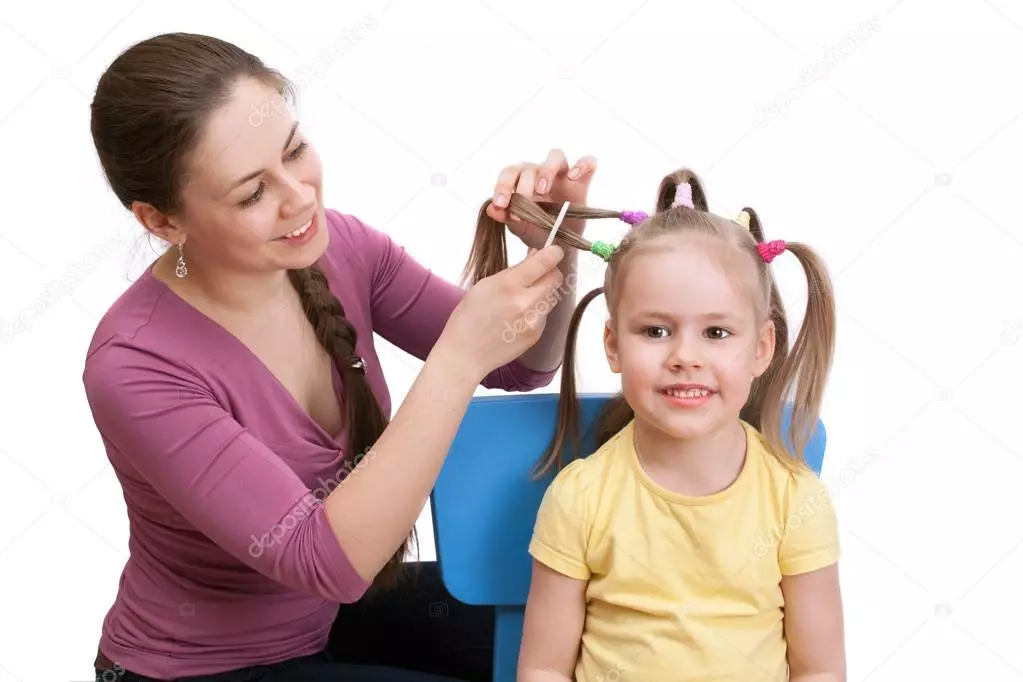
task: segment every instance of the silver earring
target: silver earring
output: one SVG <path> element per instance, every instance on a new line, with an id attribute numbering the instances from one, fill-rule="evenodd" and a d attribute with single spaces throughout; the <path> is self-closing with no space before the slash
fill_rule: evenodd
<path id="1" fill-rule="evenodd" d="M 187 266 L 184 257 L 183 246 L 183 242 L 179 242 L 177 246 L 179 251 L 179 255 L 176 266 L 175 273 L 178 278 L 184 278 L 187 276 L 188 272 Z"/>

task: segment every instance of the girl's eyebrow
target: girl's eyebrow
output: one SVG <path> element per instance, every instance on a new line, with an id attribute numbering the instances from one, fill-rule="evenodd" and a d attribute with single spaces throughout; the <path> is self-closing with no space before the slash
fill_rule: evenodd
<path id="1" fill-rule="evenodd" d="M 716 311 L 697 315 L 696 317 L 701 320 L 708 321 L 715 321 L 734 320 L 738 316 L 733 313 L 722 311 Z M 655 318 L 670 321 L 676 321 L 677 316 L 662 312 L 650 310 L 640 310 L 635 313 L 635 317 Z"/>

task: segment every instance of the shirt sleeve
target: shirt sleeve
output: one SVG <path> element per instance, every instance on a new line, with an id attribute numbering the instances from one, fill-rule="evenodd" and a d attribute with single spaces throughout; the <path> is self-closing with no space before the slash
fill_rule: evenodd
<path id="1" fill-rule="evenodd" d="M 336 226 L 334 234 L 345 240 L 344 249 L 353 255 L 369 276 L 372 317 L 374 332 L 420 360 L 425 360 L 439 337 L 452 313 L 467 292 L 434 274 L 411 256 L 385 233 L 366 224 L 353 216 L 331 211 L 329 221 Z M 517 359 L 489 373 L 480 384 L 485 387 L 514 391 L 528 391 L 548 385 L 558 369 L 543 372 L 530 369 Z"/>
<path id="2" fill-rule="evenodd" d="M 811 472 L 798 475 L 789 500 L 787 517 L 784 522 L 779 549 L 779 562 L 782 575 L 794 575 L 808 572 L 828 566 L 838 561 L 840 552 L 837 523 L 837 518 L 829 491 L 824 483 Z"/>
<path id="3" fill-rule="evenodd" d="M 291 588 L 329 600 L 350 603 L 358 600 L 370 586 L 354 569 L 328 523 L 322 503 L 296 475 L 285 462 L 233 418 L 194 371 L 175 362 L 114 339 L 90 356 L 83 378 L 88 401 L 101 436 L 145 481 L 193 526 L 234 557 L 263 574 Z"/>
<path id="4" fill-rule="evenodd" d="M 591 575 L 587 559 L 587 539 L 589 535 L 589 507 L 585 492 L 587 488 L 580 480 L 580 473 L 583 460 L 576 460 L 567 465 L 554 479 L 544 494 L 537 515 L 529 548 L 530 555 L 544 565 L 566 576 L 580 580 L 588 580 Z"/>

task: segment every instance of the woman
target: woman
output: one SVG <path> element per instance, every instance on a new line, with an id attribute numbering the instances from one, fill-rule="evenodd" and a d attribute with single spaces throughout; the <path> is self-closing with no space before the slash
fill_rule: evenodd
<path id="1" fill-rule="evenodd" d="M 282 76 L 236 46 L 204 35 L 167 34 L 141 42 L 118 57 L 101 77 L 92 106 L 92 135 L 102 166 L 114 193 L 148 231 L 173 246 L 103 316 L 90 346 L 83 378 L 91 410 L 125 495 L 130 523 L 130 558 L 121 577 L 117 599 L 104 621 L 96 668 L 105 679 L 200 679 L 409 680 L 439 678 L 330 663 L 324 647 L 339 605 L 357 602 L 372 584 L 388 586 L 397 574 L 408 540 L 477 385 L 522 392 L 548 383 L 559 365 L 572 304 L 562 305 L 532 327 L 524 324 L 576 266 L 558 247 L 546 248 L 475 286 L 468 294 L 432 275 L 381 232 L 323 205 L 321 162 L 282 100 L 291 92 Z M 490 211 L 495 220 L 506 222 L 505 202 L 513 191 L 582 203 L 595 165 L 588 158 L 572 170 L 556 150 L 543 165 L 520 164 L 501 172 Z M 395 416 L 373 344 L 374 332 L 426 362 Z M 530 248 L 543 247 L 539 228 L 513 225 Z M 511 340 L 501 334 L 510 326 L 524 332 Z"/>

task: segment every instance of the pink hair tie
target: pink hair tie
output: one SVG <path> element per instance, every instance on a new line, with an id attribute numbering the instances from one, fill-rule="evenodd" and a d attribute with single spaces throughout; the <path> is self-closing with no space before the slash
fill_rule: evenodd
<path id="1" fill-rule="evenodd" d="M 757 243 L 758 252 L 765 263 L 771 263 L 773 259 L 787 249 L 787 243 L 783 240 L 774 240 L 774 241 L 763 243 Z"/>
<path id="2" fill-rule="evenodd" d="M 674 200 L 671 207 L 683 206 L 695 208 L 693 200 L 693 192 L 692 187 L 688 182 L 684 182 L 677 185 Z"/>
<path id="3" fill-rule="evenodd" d="M 640 211 L 623 211 L 620 216 L 620 220 L 634 226 L 648 219 L 650 217 L 647 213 Z"/>

